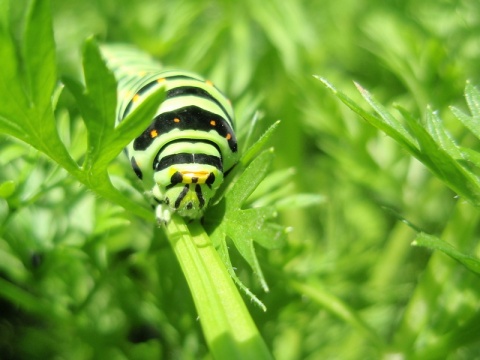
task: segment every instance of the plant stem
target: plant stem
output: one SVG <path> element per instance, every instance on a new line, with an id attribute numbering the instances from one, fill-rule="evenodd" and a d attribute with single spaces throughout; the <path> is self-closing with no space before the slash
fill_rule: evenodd
<path id="1" fill-rule="evenodd" d="M 188 283 L 197 309 L 206 341 L 214 358 L 219 359 L 244 359 L 248 358 L 261 359 L 271 359 L 272 357 L 257 329 L 239 293 L 208 236 L 198 221 L 192 222 L 187 226 L 181 217 L 174 215 L 166 229 L 168 237 Z"/>

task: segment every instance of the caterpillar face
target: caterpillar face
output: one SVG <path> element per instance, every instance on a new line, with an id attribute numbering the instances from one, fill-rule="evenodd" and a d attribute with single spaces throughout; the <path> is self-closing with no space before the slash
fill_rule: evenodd
<path id="1" fill-rule="evenodd" d="M 161 206 L 158 211 L 168 214 L 167 207 L 184 217 L 194 219 L 201 217 L 212 196 L 223 181 L 223 168 L 221 155 L 215 146 L 201 142 L 180 141 L 172 143 L 159 153 L 154 163 L 155 170 L 153 196 Z"/>
<path id="2" fill-rule="evenodd" d="M 224 173 L 233 167 L 237 160 L 237 143 L 233 126 L 233 111 L 229 101 L 213 84 L 194 74 L 181 71 L 162 71 L 159 65 L 155 63 L 144 55 L 136 55 L 135 50 L 105 46 L 102 50 L 119 83 L 119 98 L 117 110 L 117 121 L 120 121 L 138 106 L 146 97 L 160 86 L 164 86 L 166 90 L 166 98 L 159 106 L 156 114 L 148 128 L 128 146 L 127 151 L 132 167 L 136 174 L 143 182 L 155 201 L 157 220 L 161 223 L 168 222 L 173 212 L 190 219 L 197 219 L 201 217 L 214 194 L 223 181 Z"/>

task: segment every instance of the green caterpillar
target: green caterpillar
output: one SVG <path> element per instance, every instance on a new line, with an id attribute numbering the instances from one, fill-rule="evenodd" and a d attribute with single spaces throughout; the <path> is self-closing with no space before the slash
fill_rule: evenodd
<path id="1" fill-rule="evenodd" d="M 166 95 L 149 127 L 128 145 L 126 152 L 135 173 L 144 183 L 145 187 L 156 204 L 156 217 L 159 223 L 168 224 L 173 212 L 189 219 L 201 218 L 209 202 L 224 179 L 224 174 L 234 166 L 238 157 L 237 142 L 234 130 L 234 116 L 232 107 L 228 99 L 210 82 L 193 73 L 174 70 L 164 70 L 159 64 L 145 54 L 127 46 L 115 45 L 104 45 L 101 49 L 108 66 L 113 71 L 118 83 L 117 123 L 121 121 L 147 97 L 160 86 L 165 86 Z"/>

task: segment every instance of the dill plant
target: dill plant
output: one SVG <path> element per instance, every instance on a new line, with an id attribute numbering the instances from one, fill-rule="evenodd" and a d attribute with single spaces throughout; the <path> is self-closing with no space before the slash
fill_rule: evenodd
<path id="1" fill-rule="evenodd" d="M 475 359 L 479 354 L 478 325 L 478 143 L 479 86 L 478 57 L 479 1 L 438 2 L 433 0 L 394 2 L 355 0 L 298 2 L 277 0 L 259 1 L 71 0 L 31 1 L 0 0 L 0 131 L 0 296 L 1 300 L 0 345 L 3 357 L 84 359 L 95 357 L 118 359 L 238 357 L 247 353 L 281 360 L 330 358 Z M 115 86 L 89 34 L 107 42 L 129 42 L 152 54 L 166 64 L 196 71 L 211 78 L 233 99 L 244 157 L 200 226 L 176 219 L 166 231 L 158 228 L 136 181 L 118 153 L 148 122 L 149 115 L 163 95 L 160 90 L 120 130 L 113 127 L 112 109 Z M 225 299 L 210 291 L 214 287 L 229 293 Z M 260 118 L 267 123 L 251 127 Z"/>

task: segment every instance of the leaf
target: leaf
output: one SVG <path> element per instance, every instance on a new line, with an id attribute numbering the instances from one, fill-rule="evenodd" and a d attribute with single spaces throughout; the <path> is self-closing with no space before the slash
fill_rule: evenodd
<path id="1" fill-rule="evenodd" d="M 465 95 L 467 102 L 468 105 L 473 117 L 477 122 L 480 121 L 480 91 L 476 88 L 469 82 L 467 82 L 465 90 Z"/>
<path id="2" fill-rule="evenodd" d="M 379 124 L 376 125 L 383 125 L 378 127 L 408 149 L 413 153 L 417 153 L 418 151 L 417 145 L 414 138 L 411 135 L 405 128 L 396 118 L 392 116 L 386 108 L 378 102 L 376 100 L 368 91 L 359 84 L 355 82 L 355 85 L 362 96 L 377 113 L 383 121 Z M 370 116 L 366 121 L 371 121 L 372 119 Z"/>
<path id="3" fill-rule="evenodd" d="M 439 144 L 435 142 L 431 135 L 404 109 L 399 109 L 411 128 L 416 137 L 421 149 L 420 153 L 416 157 L 447 185 L 457 193 L 470 201 L 480 207 L 480 183 L 478 178 L 472 173 L 458 162 L 456 157 L 459 155 L 459 150 L 456 146 L 453 151 L 451 146 L 445 149 Z M 462 153 L 462 160 L 464 156 Z"/>
<path id="4" fill-rule="evenodd" d="M 86 87 L 69 78 L 63 80 L 76 99 L 86 125 L 88 134 L 88 143 L 87 156 L 84 167 L 95 173 L 106 168 L 111 161 L 136 137 L 151 123 L 156 111 L 163 100 L 165 95 L 165 89 L 160 88 L 151 94 L 132 112 L 115 127 L 117 92 L 117 85 L 114 75 L 108 68 L 94 39 L 90 38 L 85 43 L 83 63 Z"/>
<path id="5" fill-rule="evenodd" d="M 469 116 L 457 108 L 455 107 L 451 107 L 451 110 L 458 120 L 460 120 L 466 128 L 467 127 L 479 140 L 480 138 L 480 92 L 473 86 L 468 81 L 465 90 L 465 96 L 472 116 Z"/>
<path id="6" fill-rule="evenodd" d="M 13 24 L 4 24 L 0 30 L 0 52 L 2 56 L 2 66 L 0 66 L 0 98 L 2 98 L 2 105 L 0 109 L 0 131 L 15 137 L 21 140 L 42 152 L 73 173 L 77 170 L 77 166 L 68 153 L 58 134 L 54 118 L 51 100 L 56 78 L 55 52 L 49 7 L 50 1 L 31 1 L 25 23 L 24 42 L 17 47 L 11 36 L 12 29 L 8 28 Z M 3 2 L 2 7 L 8 7 Z M 6 22 L 7 16 L 2 18 Z M 20 59 L 16 57 L 20 54 Z"/>
<path id="7" fill-rule="evenodd" d="M 480 133 L 479 120 L 475 120 L 473 117 L 469 116 L 459 109 L 455 107 L 451 107 L 450 109 L 457 119 L 461 121 L 463 125 L 471 131 L 473 135 L 479 139 L 480 139 Z"/>
<path id="8" fill-rule="evenodd" d="M 245 152 L 240 161 L 244 165 L 248 164 L 260 151 L 265 145 L 278 127 L 280 123 L 280 120 L 278 120 L 268 128 L 256 142 L 247 150 Z"/>
<path id="9" fill-rule="evenodd" d="M 374 108 L 380 112 L 380 115 L 385 116 L 379 118 L 367 112 L 342 92 L 338 90 L 324 78 L 317 76 L 313 76 L 322 82 L 330 91 L 352 110 L 361 116 L 365 120 L 375 127 L 383 131 L 397 141 L 406 148 L 413 154 L 418 154 L 418 145 L 409 133 L 402 127 L 400 123 L 389 114 L 386 109 L 375 101 L 368 91 L 363 88 L 358 84 L 355 84 L 362 95 Z"/>
<path id="10" fill-rule="evenodd" d="M 277 128 L 281 121 L 277 121 L 270 126 L 254 144 L 243 153 L 243 155 L 236 165 L 230 170 L 224 182 L 215 194 L 210 203 L 212 205 L 217 204 L 224 196 L 224 194 L 230 190 L 232 185 L 250 162 L 264 147 Z M 252 129 L 255 124 L 251 123 L 249 128 Z M 252 121 L 255 122 L 257 118 L 256 115 Z M 249 138 L 251 134 L 250 134 L 246 137 Z"/>
<path id="11" fill-rule="evenodd" d="M 257 276 L 264 290 L 268 292 L 268 287 L 254 250 L 254 241 L 266 248 L 276 248 L 282 245 L 286 234 L 285 228 L 272 224 L 268 221 L 276 217 L 276 211 L 274 207 L 267 207 L 243 209 L 243 205 L 254 190 L 266 176 L 274 156 L 272 149 L 263 152 L 253 160 L 225 195 L 221 202 L 207 211 L 205 218 L 206 225 L 212 232 L 211 238 L 214 244 L 221 249 L 226 237 L 230 238 L 241 255 L 247 262 Z M 233 270 L 229 270 L 241 288 L 246 289 L 244 285 L 240 283 Z M 223 219 L 219 224 L 209 219 Z M 224 258 L 229 256 L 225 252 Z"/>
<path id="12" fill-rule="evenodd" d="M 426 114 L 426 128 L 428 132 L 436 143 L 452 157 L 456 159 L 463 159 L 464 157 L 463 153 L 459 148 L 450 132 L 446 129 L 442 121 L 437 112 L 433 111 L 428 107 Z"/>
<path id="13" fill-rule="evenodd" d="M 24 112 L 28 104 L 25 99 L 18 67 L 15 45 L 10 34 L 8 13 L 9 15 L 8 2 L 3 0 L 1 9 L 2 11 L 2 25 L 0 28 L 0 52 L 2 61 L 0 68 L 0 97 L 2 100 L 2 105 L 0 108 L 0 131 L 24 140 L 25 138 L 25 133 L 22 129 L 22 124 L 25 116 Z M 17 118 L 16 122 L 11 120 Z"/>
<path id="14" fill-rule="evenodd" d="M 456 192 L 477 206 L 480 206 L 480 181 L 461 161 L 465 160 L 466 156 L 456 145 L 446 129 L 444 129 L 439 118 L 433 113 L 427 115 L 427 128 L 423 127 L 409 112 L 398 106 L 397 107 L 405 120 L 406 126 L 392 116 L 386 108 L 377 102 L 368 91 L 357 84 L 357 87 L 364 98 L 373 108 L 380 117 L 374 116 L 367 113 L 352 100 L 342 93 L 338 91 L 324 79 L 319 78 L 340 100 L 374 126 L 383 131 L 394 139 L 412 155 L 420 161 L 448 186 Z M 476 104 L 472 97 L 471 103 Z"/>
<path id="15" fill-rule="evenodd" d="M 115 78 L 113 74 L 107 67 L 100 53 L 98 46 L 93 38 L 88 38 L 84 45 L 83 66 L 87 95 L 96 114 L 96 118 L 86 117 L 84 120 L 89 131 L 89 139 L 99 141 L 96 147 L 101 148 L 104 143 L 108 142 L 115 126 L 115 116 L 117 97 L 117 87 Z"/>
<path id="16" fill-rule="evenodd" d="M 268 173 L 270 164 L 273 160 L 273 149 L 269 149 L 260 154 L 246 169 L 242 175 L 235 184 L 232 190 L 226 197 L 228 199 L 227 208 L 231 206 L 236 206 L 239 204 L 243 204 Z"/>
<path id="17" fill-rule="evenodd" d="M 431 235 L 421 232 L 417 236 L 412 245 L 417 246 L 425 247 L 433 250 L 437 250 L 441 251 L 455 260 L 459 262 L 470 270 L 480 276 L 480 259 L 474 257 L 470 255 L 465 254 L 456 249 L 455 247 L 448 243 L 435 236 Z"/>
<path id="18" fill-rule="evenodd" d="M 30 98 L 38 107 L 42 108 L 47 107 L 50 102 L 56 80 L 56 67 L 55 48 L 50 10 L 51 5 L 49 0 L 32 0 L 30 7 L 26 27 L 23 52 L 25 63 L 25 70 Z"/>
<path id="19" fill-rule="evenodd" d="M 477 167 L 480 167 L 480 154 L 479 152 L 469 148 L 460 147 L 465 160 L 471 163 Z"/>
<path id="20" fill-rule="evenodd" d="M 139 136 L 151 123 L 159 106 L 163 102 L 166 93 L 165 88 L 161 87 L 150 94 L 125 118 L 119 123 L 112 134 L 108 148 L 104 152 L 101 157 L 102 161 L 111 161 L 135 138 Z"/>
<path id="21" fill-rule="evenodd" d="M 116 90 L 116 82 L 114 76 L 108 69 L 101 56 L 98 46 L 93 38 L 89 38 L 85 43 L 83 57 L 83 65 L 85 81 L 85 90 L 78 85 L 68 80 L 67 84 L 79 103 L 83 118 L 88 131 L 88 145 L 87 154 L 84 165 L 87 168 L 91 168 L 101 154 L 102 149 L 106 148 L 114 131 L 116 104 L 117 99 Z"/>

